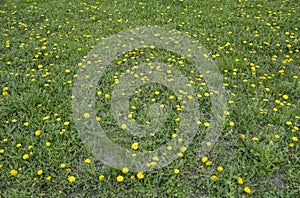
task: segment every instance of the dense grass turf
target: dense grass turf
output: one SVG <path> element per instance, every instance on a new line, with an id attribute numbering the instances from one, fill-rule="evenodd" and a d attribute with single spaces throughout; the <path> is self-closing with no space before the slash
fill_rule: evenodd
<path id="1" fill-rule="evenodd" d="M 62 0 L 44 1 L 27 1 L 10 0 L 1 2 L 0 11 L 0 89 L 0 196 L 5 197 L 189 197 L 296 197 L 300 194 L 300 150 L 299 140 L 300 94 L 299 27 L 300 19 L 299 2 L 295 0 L 270 1 L 246 0 L 203 1 L 191 0 L 137 0 L 68 1 Z M 107 130 L 117 132 L 107 134 L 114 142 L 130 149 L 134 143 L 139 142 L 139 151 L 155 149 L 175 137 L 179 113 L 175 111 L 169 115 L 172 120 L 154 135 L 146 139 L 134 138 L 118 128 L 110 113 L 110 95 L 113 89 L 112 85 L 123 71 L 122 64 L 132 65 L 158 58 L 171 63 L 194 81 L 203 118 L 199 124 L 198 134 L 183 156 L 164 168 L 142 173 L 114 169 L 103 165 L 101 161 L 93 158 L 92 154 L 82 141 L 72 119 L 72 89 L 75 77 L 81 64 L 86 58 L 88 52 L 104 39 L 129 28 L 149 25 L 156 25 L 178 30 L 191 36 L 207 49 L 214 60 L 223 76 L 224 86 L 228 92 L 228 109 L 223 131 L 218 143 L 204 156 L 199 151 L 200 144 L 206 129 L 209 125 L 210 103 L 209 91 L 201 74 L 192 71 L 192 66 L 179 55 L 160 49 L 151 50 L 146 48 L 123 53 L 112 62 L 109 69 L 99 83 L 97 98 L 98 122 Z M 153 98 L 169 107 L 178 105 L 175 100 L 170 99 L 171 92 L 160 84 L 153 84 L 136 91 L 130 103 L 133 118 L 143 124 L 148 121 L 146 107 L 154 103 Z M 187 65 L 181 68 L 182 61 Z"/>

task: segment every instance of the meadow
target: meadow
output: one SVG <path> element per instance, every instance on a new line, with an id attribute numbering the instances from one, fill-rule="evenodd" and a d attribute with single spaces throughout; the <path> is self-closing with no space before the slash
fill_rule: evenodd
<path id="1" fill-rule="evenodd" d="M 98 1 L 35 0 L 8 0 L 0 2 L 0 197 L 298 197 L 300 193 L 300 147 L 299 143 L 300 111 L 300 59 L 299 46 L 300 2 L 296 0 L 276 0 L 272 1 L 250 0 L 105 0 Z M 201 153 L 202 141 L 211 124 L 211 93 L 202 74 L 194 68 L 188 58 L 167 50 L 153 47 L 138 48 L 117 54 L 99 81 L 95 94 L 97 115 L 95 119 L 107 133 L 111 141 L 129 150 L 141 152 L 151 151 L 166 145 L 173 139 L 179 140 L 176 133 L 182 116 L 178 97 L 173 94 L 171 90 L 157 83 L 148 84 L 135 89 L 129 102 L 130 112 L 127 119 L 133 119 L 140 125 L 148 125 L 152 119 L 147 115 L 155 103 L 168 114 L 168 121 L 145 138 L 137 137 L 127 133 L 125 125 L 118 126 L 110 109 L 113 90 L 127 70 L 144 62 L 148 63 L 160 60 L 187 76 L 194 90 L 201 114 L 201 119 L 197 120 L 197 132 L 190 145 L 182 149 L 179 157 L 164 167 L 148 171 L 132 171 L 129 167 L 114 168 L 104 164 L 100 159 L 96 159 L 92 152 L 83 142 L 79 131 L 74 122 L 72 105 L 73 89 L 79 71 L 85 63 L 91 50 L 111 36 L 123 31 L 140 26 L 151 26 L 164 27 L 177 30 L 195 40 L 209 52 L 209 57 L 216 64 L 223 79 L 223 86 L 227 94 L 225 117 L 219 139 L 207 153 Z M 160 160 L 155 157 L 149 166 L 154 166 Z M 87 119 L 90 114 L 83 114 Z"/>

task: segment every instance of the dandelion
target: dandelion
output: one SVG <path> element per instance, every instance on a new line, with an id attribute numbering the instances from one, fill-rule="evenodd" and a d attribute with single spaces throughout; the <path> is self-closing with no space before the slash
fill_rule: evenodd
<path id="1" fill-rule="evenodd" d="M 235 123 L 231 121 L 229 124 L 232 128 L 235 124 Z"/>
<path id="2" fill-rule="evenodd" d="M 237 180 L 238 184 L 242 185 L 244 182 L 242 178 L 240 177 L 238 177 Z"/>
<path id="3" fill-rule="evenodd" d="M 292 136 L 292 140 L 296 142 L 297 140 L 298 142 L 298 138 L 294 136 L 293 138 Z"/>
<path id="4" fill-rule="evenodd" d="M 208 161 L 208 158 L 205 156 L 201 158 L 201 161 L 204 163 Z"/>
<path id="5" fill-rule="evenodd" d="M 48 181 L 49 181 L 53 178 L 51 176 L 47 176 L 46 179 Z"/>
<path id="6" fill-rule="evenodd" d="M 90 114 L 88 113 L 84 113 L 84 118 L 86 119 L 90 118 Z"/>
<path id="7" fill-rule="evenodd" d="M 59 166 L 62 168 L 65 168 L 66 166 L 67 165 L 63 163 Z"/>
<path id="8" fill-rule="evenodd" d="M 75 182 L 76 180 L 77 179 L 73 176 L 68 176 L 68 181 L 71 183 Z"/>
<path id="9" fill-rule="evenodd" d="M 65 126 L 68 126 L 70 123 L 67 121 L 63 123 Z"/>
<path id="10" fill-rule="evenodd" d="M 286 121 L 286 123 L 285 124 L 289 126 L 293 124 L 292 123 L 291 121 Z"/>
<path id="11" fill-rule="evenodd" d="M 223 171 L 223 167 L 222 166 L 218 166 L 217 169 L 219 172 Z"/>
<path id="12" fill-rule="evenodd" d="M 49 146 L 50 148 L 51 144 L 50 142 L 46 142 L 45 144 L 48 148 Z"/>
<path id="13" fill-rule="evenodd" d="M 43 174 L 43 170 L 38 170 L 37 173 L 38 175 L 42 175 Z"/>
<path id="14" fill-rule="evenodd" d="M 101 181 L 104 180 L 105 176 L 104 175 L 100 175 L 98 179 Z"/>
<path id="15" fill-rule="evenodd" d="M 286 100 L 289 98 L 288 95 L 283 95 L 282 98 Z"/>
<path id="16" fill-rule="evenodd" d="M 252 140 L 255 141 L 259 141 L 259 138 L 255 137 L 253 137 Z"/>
<path id="17" fill-rule="evenodd" d="M 29 155 L 27 154 L 25 154 L 21 157 L 25 160 L 29 158 Z"/>
<path id="18" fill-rule="evenodd" d="M 124 179 L 124 177 L 119 175 L 117 178 L 118 183 L 119 182 L 122 182 Z"/>
<path id="19" fill-rule="evenodd" d="M 133 148 L 131 149 L 137 150 L 139 146 L 138 142 L 134 142 L 136 143 L 133 143 L 131 147 Z"/>
<path id="20" fill-rule="evenodd" d="M 137 176 L 139 179 L 143 179 L 144 177 L 144 176 L 143 172 L 139 172 L 138 171 Z"/>
<path id="21" fill-rule="evenodd" d="M 177 174 L 181 171 L 178 169 L 174 169 L 174 173 Z"/>
<path id="22" fill-rule="evenodd" d="M 0 149 L 0 154 L 2 154 L 6 151 L 4 149 Z"/>
<path id="23" fill-rule="evenodd" d="M 210 125 L 210 123 L 206 122 L 204 124 L 205 127 L 209 127 Z"/>
<path id="24" fill-rule="evenodd" d="M 248 194 L 252 193 L 251 192 L 251 189 L 250 188 L 246 186 L 245 188 L 244 186 L 244 191 Z"/>
<path id="25" fill-rule="evenodd" d="M 212 175 L 211 178 L 214 182 L 215 181 L 219 178 L 215 175 Z"/>
<path id="26" fill-rule="evenodd" d="M 41 130 L 37 130 L 35 133 L 36 136 L 40 136 L 42 132 Z"/>
<path id="27" fill-rule="evenodd" d="M 126 124 L 122 124 L 121 127 L 124 131 L 127 127 L 127 125 Z"/>
<path id="28" fill-rule="evenodd" d="M 91 160 L 92 159 L 88 158 L 87 159 L 86 158 L 84 162 L 88 164 L 92 163 L 91 162 Z"/>
<path id="29" fill-rule="evenodd" d="M 126 167 L 125 166 L 122 170 L 123 173 L 125 174 L 129 172 L 129 169 Z"/>
<path id="30" fill-rule="evenodd" d="M 14 169 L 10 171 L 10 173 L 13 177 L 14 176 L 18 174 L 18 171 Z"/>

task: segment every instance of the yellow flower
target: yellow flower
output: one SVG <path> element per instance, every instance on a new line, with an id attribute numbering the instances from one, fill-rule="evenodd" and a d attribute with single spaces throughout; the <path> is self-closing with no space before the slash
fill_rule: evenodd
<path id="1" fill-rule="evenodd" d="M 29 155 L 27 154 L 25 154 L 21 157 L 25 160 L 29 158 Z"/>
<path id="2" fill-rule="evenodd" d="M 69 124 L 69 122 L 64 122 L 63 124 L 66 126 L 70 125 Z"/>
<path id="3" fill-rule="evenodd" d="M 13 176 L 17 175 L 18 171 L 14 169 L 10 171 L 10 174 Z"/>
<path id="4" fill-rule="evenodd" d="M 286 100 L 289 98 L 288 95 L 283 95 L 282 98 Z"/>
<path id="5" fill-rule="evenodd" d="M 73 176 L 68 176 L 68 179 L 70 183 L 77 181 L 75 180 L 77 179 Z"/>
<path id="6" fill-rule="evenodd" d="M 59 166 L 62 168 L 65 168 L 66 166 L 67 165 L 63 163 Z"/>
<path id="7" fill-rule="evenodd" d="M 208 166 L 212 165 L 212 161 L 207 161 L 206 164 Z"/>
<path id="8" fill-rule="evenodd" d="M 41 130 L 37 130 L 35 133 L 36 137 L 37 136 L 41 135 L 42 131 Z"/>
<path id="9" fill-rule="evenodd" d="M 181 171 L 178 169 L 174 169 L 174 173 L 177 174 Z"/>
<path id="10" fill-rule="evenodd" d="M 212 175 L 211 178 L 214 182 L 215 181 L 219 178 L 215 175 Z"/>
<path id="11" fill-rule="evenodd" d="M 25 122 L 24 125 L 25 126 L 29 126 L 29 122 Z"/>
<path id="12" fill-rule="evenodd" d="M 124 131 L 127 127 L 127 125 L 126 124 L 122 124 L 121 127 Z"/>
<path id="13" fill-rule="evenodd" d="M 4 149 L 0 149 L 0 154 L 4 153 L 6 151 Z"/>
<path id="14" fill-rule="evenodd" d="M 49 181 L 53 178 L 50 176 L 49 176 L 45 178 L 47 179 L 45 180 Z"/>
<path id="15" fill-rule="evenodd" d="M 237 180 L 238 184 L 242 185 L 244 182 L 242 178 L 240 177 L 238 177 Z"/>
<path id="16" fill-rule="evenodd" d="M 19 142 L 16 146 L 18 148 L 22 146 Z"/>
<path id="17" fill-rule="evenodd" d="M 298 141 L 298 138 L 294 136 L 295 137 L 292 137 L 293 142 L 294 141 Z"/>
<path id="18" fill-rule="evenodd" d="M 38 170 L 37 173 L 38 175 L 42 175 L 43 173 L 43 171 L 42 170 Z"/>
<path id="19" fill-rule="evenodd" d="M 105 94 L 105 98 L 108 99 L 110 98 L 110 94 Z"/>
<path id="20" fill-rule="evenodd" d="M 136 142 L 132 144 L 132 149 L 137 150 L 139 146 L 140 145 Z"/>
<path id="21" fill-rule="evenodd" d="M 209 127 L 210 125 L 210 123 L 206 122 L 204 124 L 205 127 Z"/>
<path id="22" fill-rule="evenodd" d="M 84 162 L 88 164 L 92 163 L 91 162 L 91 159 L 87 158 L 87 160 L 86 158 Z"/>
<path id="23" fill-rule="evenodd" d="M 208 158 L 205 156 L 201 158 L 201 161 L 204 163 L 208 161 Z"/>
<path id="24" fill-rule="evenodd" d="M 104 175 L 100 175 L 99 178 L 100 181 L 104 180 L 105 176 Z"/>
<path id="25" fill-rule="evenodd" d="M 124 177 L 119 175 L 117 178 L 118 183 L 119 182 L 122 182 L 124 179 Z"/>
<path id="26" fill-rule="evenodd" d="M 220 167 L 217 167 L 217 169 L 219 172 L 223 171 L 223 167 L 222 166 L 218 166 Z"/>
<path id="27" fill-rule="evenodd" d="M 255 141 L 259 141 L 259 138 L 255 137 L 253 137 L 252 140 Z"/>
<path id="28" fill-rule="evenodd" d="M 45 144 L 48 148 L 49 146 L 50 148 L 51 144 L 50 142 L 46 142 Z"/>
<path id="29" fill-rule="evenodd" d="M 126 167 L 125 166 L 122 170 L 123 173 L 125 174 L 129 172 L 129 169 Z"/>
<path id="30" fill-rule="evenodd" d="M 286 121 L 286 123 L 285 124 L 289 126 L 290 125 L 293 123 L 290 121 Z"/>
<path id="31" fill-rule="evenodd" d="M 86 119 L 90 118 L 90 114 L 88 113 L 84 113 L 84 118 Z"/>
<path id="32" fill-rule="evenodd" d="M 139 172 L 138 171 L 137 176 L 139 179 L 143 179 L 144 177 L 144 176 L 143 172 Z"/>
<path id="33" fill-rule="evenodd" d="M 50 117 L 51 116 L 46 116 L 41 119 L 44 121 L 45 121 L 49 119 Z"/>
<path id="34" fill-rule="evenodd" d="M 244 187 L 244 191 L 248 194 L 252 193 L 251 192 L 251 189 L 248 187 Z"/>
<path id="35" fill-rule="evenodd" d="M 232 128 L 235 124 L 235 123 L 231 121 L 229 124 Z"/>

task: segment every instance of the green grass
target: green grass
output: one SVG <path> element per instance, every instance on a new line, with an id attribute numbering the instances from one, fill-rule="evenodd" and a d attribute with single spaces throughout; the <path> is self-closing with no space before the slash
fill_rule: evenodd
<path id="1" fill-rule="evenodd" d="M 300 124 L 299 25 L 300 21 L 299 2 L 292 0 L 278 1 L 238 0 L 210 1 L 185 0 L 147 1 L 106 0 L 100 1 L 52 1 L 10 0 L 1 3 L 0 14 L 0 94 L 0 197 L 180 197 L 297 197 L 300 193 L 300 160 L 299 130 Z M 112 82 L 124 71 L 137 60 L 141 63 L 153 59 L 168 63 L 168 58 L 174 59 L 173 66 L 195 82 L 195 92 L 204 96 L 198 100 L 202 117 L 196 137 L 182 157 L 173 161 L 166 167 L 144 173 L 144 178 L 139 179 L 136 172 L 125 173 L 104 165 L 99 159 L 94 159 L 93 155 L 82 142 L 73 120 L 71 95 L 74 81 L 80 65 L 86 58 L 88 52 L 104 39 L 129 28 L 149 25 L 157 25 L 185 32 L 199 41 L 210 53 L 223 77 L 224 85 L 228 93 L 228 111 L 221 137 L 210 152 L 206 154 L 207 162 L 199 150 L 206 128 L 203 124 L 210 119 L 210 97 L 205 97 L 204 93 L 209 91 L 199 73 L 190 73 L 193 69 L 188 60 L 183 60 L 187 66 L 181 67 L 178 62 L 184 58 L 179 55 L 160 49 L 138 49 L 135 54 L 131 52 L 125 52 L 113 61 L 99 84 L 96 107 L 99 113 L 101 127 L 113 132 L 106 135 L 113 141 L 129 149 L 134 142 L 139 142 L 139 151 L 152 150 L 164 145 L 170 140 L 178 124 L 174 119 L 181 116 L 176 110 L 177 101 L 168 99 L 172 92 L 158 83 L 142 87 L 134 93 L 133 99 L 129 101 L 130 106 L 137 106 L 132 116 L 142 124 L 148 121 L 147 108 L 154 103 L 148 98 L 156 98 L 156 102 L 164 103 L 167 109 L 169 122 L 160 129 L 154 137 L 142 138 L 132 137 L 118 127 L 109 109 L 111 102 L 105 96 L 113 91 Z M 115 67 L 122 59 L 127 59 L 128 63 Z M 123 182 L 116 181 L 119 175 L 125 177 Z M 252 193 L 246 193 L 244 187 L 249 187 Z M 243 178 L 243 184 L 237 182 L 238 177 Z M 177 174 L 173 173 L 175 168 L 181 171 Z M 71 176 L 75 177 L 75 181 L 70 183 Z M 41 130 L 41 135 L 36 135 L 37 130 Z M 17 174 L 13 175 L 11 170 L 16 170 Z M 99 180 L 100 175 L 104 176 L 104 180 Z"/>

